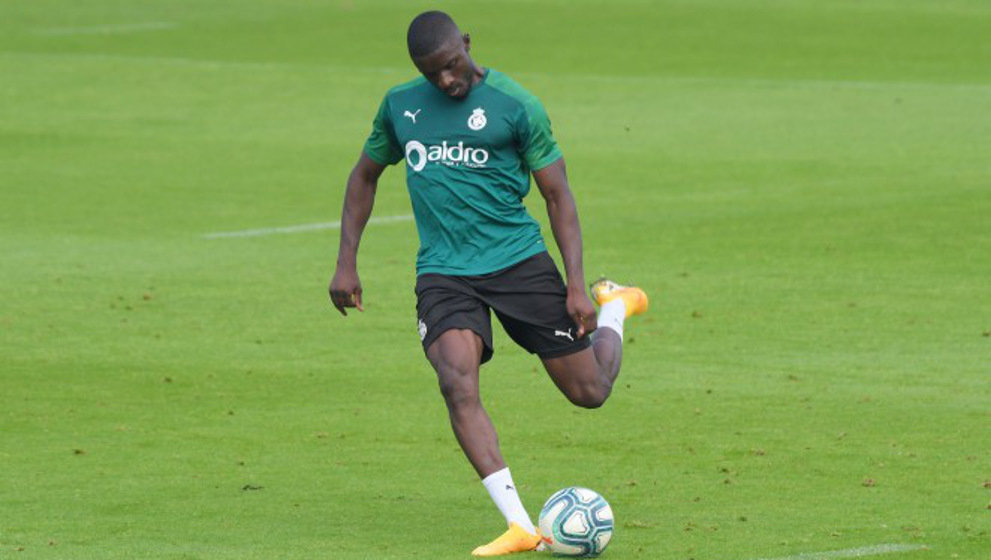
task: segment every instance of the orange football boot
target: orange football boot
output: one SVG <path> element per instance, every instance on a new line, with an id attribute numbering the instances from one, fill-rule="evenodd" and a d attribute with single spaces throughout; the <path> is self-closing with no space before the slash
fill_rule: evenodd
<path id="1" fill-rule="evenodd" d="M 624 302 L 626 310 L 625 318 L 643 313 L 648 309 L 648 298 L 645 292 L 641 288 L 633 286 L 624 286 L 616 283 L 603 277 L 591 284 L 590 289 L 593 301 L 601 306 L 602 305 L 617 298 L 621 298 Z"/>
<path id="2" fill-rule="evenodd" d="M 516 523 L 510 523 L 509 528 L 505 533 L 488 544 L 478 547 L 471 552 L 473 556 L 483 557 L 504 555 L 519 552 L 524 552 L 536 550 L 541 541 L 540 536 L 536 534 L 532 534 L 528 532 Z"/>

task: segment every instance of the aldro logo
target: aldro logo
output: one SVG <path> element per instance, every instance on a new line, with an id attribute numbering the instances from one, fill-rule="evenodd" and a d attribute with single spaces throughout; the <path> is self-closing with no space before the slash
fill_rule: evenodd
<path id="1" fill-rule="evenodd" d="M 435 162 L 450 166 L 464 166 L 476 168 L 484 168 L 489 158 L 489 152 L 484 149 L 465 146 L 463 140 L 453 145 L 449 145 L 447 141 L 443 141 L 442 144 L 426 146 L 417 140 L 411 140 L 405 144 L 406 161 L 411 169 L 415 172 L 419 172 L 424 169 L 428 162 Z"/>

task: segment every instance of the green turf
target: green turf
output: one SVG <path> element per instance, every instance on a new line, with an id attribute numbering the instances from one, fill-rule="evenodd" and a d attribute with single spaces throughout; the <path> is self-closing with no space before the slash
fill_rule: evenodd
<path id="1" fill-rule="evenodd" d="M 599 411 L 571 408 L 529 356 L 498 333 L 495 360 L 483 369 L 483 394 L 530 514 L 559 487 L 579 483 L 602 491 L 616 509 L 617 532 L 606 558 L 750 560 L 894 544 L 926 546 L 892 559 L 991 558 L 991 37 L 991 6 L 985 0 L 670 0 L 610 2 L 443 2 L 472 36 L 475 59 L 514 76 L 545 101 L 563 150 L 583 220 L 586 270 L 640 283 L 653 296 L 651 313 L 628 323 L 625 366 L 615 396 Z M 501 520 L 456 445 L 430 369 L 419 348 L 413 311 L 415 229 L 409 221 L 368 226 L 359 259 L 368 312 L 341 319 L 324 294 L 336 251 L 337 231 L 207 240 L 204 234 L 332 221 L 339 217 L 344 184 L 384 90 L 415 75 L 404 54 L 403 32 L 423 2 L 4 0 L 0 16 L 0 558 L 460 558 L 500 530 Z M 392 169 L 380 182 L 376 216 L 410 213 L 401 171 Z M 547 227 L 537 194 L 528 203 Z"/>

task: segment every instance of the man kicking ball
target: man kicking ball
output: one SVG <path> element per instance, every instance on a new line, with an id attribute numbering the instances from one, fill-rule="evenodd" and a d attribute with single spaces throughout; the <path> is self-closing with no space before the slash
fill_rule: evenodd
<path id="1" fill-rule="evenodd" d="M 566 175 L 564 159 L 551 133 L 550 122 L 539 100 L 503 73 L 478 66 L 469 55 L 470 40 L 444 12 L 432 11 L 419 14 L 409 25 L 407 40 L 410 57 L 422 76 L 388 90 L 374 119 L 372 131 L 347 181 L 336 270 L 329 287 L 331 301 L 343 315 L 348 307 L 364 310 L 356 260 L 360 237 L 371 213 L 378 179 L 386 167 L 405 160 L 407 183 L 420 240 L 416 285 L 418 330 L 427 359 L 435 369 L 456 438 L 510 527 L 503 535 L 473 551 L 476 556 L 493 556 L 536 549 L 541 538 L 524 508 L 498 444 L 497 434 L 479 398 L 479 370 L 493 355 L 491 312 L 495 313 L 508 335 L 520 346 L 539 357 L 553 382 L 572 403 L 587 408 L 600 407 L 609 396 L 621 365 L 624 319 L 646 311 L 649 299 L 640 288 L 622 286 L 604 279 L 591 285 L 592 298 L 600 307 L 598 312 L 586 292 L 582 258 L 582 241 L 576 206 Z M 531 173 L 546 204 L 551 228 L 563 260 L 566 283 L 549 255 L 537 222 L 528 214 L 521 199 L 529 192 Z"/>

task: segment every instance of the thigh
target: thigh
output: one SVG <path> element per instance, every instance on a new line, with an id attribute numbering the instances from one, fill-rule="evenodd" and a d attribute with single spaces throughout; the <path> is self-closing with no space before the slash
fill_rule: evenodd
<path id="1" fill-rule="evenodd" d="M 556 357 L 542 359 L 542 363 L 549 376 L 558 388 L 565 394 L 570 396 L 584 393 L 589 387 L 596 387 L 600 384 L 602 378 L 599 371 L 599 367 L 593 348 L 589 347 L 579 351 Z"/>
<path id="2" fill-rule="evenodd" d="M 437 337 L 426 349 L 427 358 L 437 373 L 439 385 L 446 399 L 478 398 L 478 374 L 484 349 L 484 342 L 474 331 L 466 329 L 448 329 Z"/>
<path id="3" fill-rule="evenodd" d="M 576 338 L 577 329 L 566 308 L 567 294 L 564 282 L 553 261 L 547 253 L 543 252 L 530 258 L 507 270 L 499 276 L 487 279 L 479 290 L 488 305 L 493 309 L 507 333 L 518 345 L 544 359 L 555 358 L 578 352 L 591 346 L 588 337 Z"/>
<path id="4" fill-rule="evenodd" d="M 430 356 L 429 348 L 446 332 L 453 329 L 463 329 L 475 333 L 482 342 L 481 363 L 488 361 L 493 353 L 491 322 L 489 308 L 474 291 L 470 284 L 459 278 L 434 274 L 425 274 L 417 278 L 416 286 L 418 329 L 424 351 Z"/>

